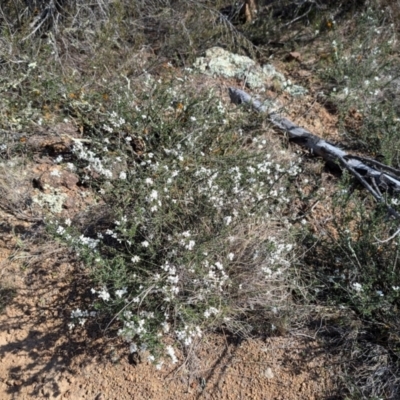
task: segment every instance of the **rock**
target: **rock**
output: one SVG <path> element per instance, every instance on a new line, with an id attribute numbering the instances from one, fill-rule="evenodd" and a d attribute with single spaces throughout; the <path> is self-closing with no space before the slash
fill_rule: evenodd
<path id="1" fill-rule="evenodd" d="M 70 153 L 72 145 L 72 141 L 69 136 L 64 136 L 38 135 L 31 135 L 26 142 L 27 147 L 32 151 L 44 153 L 53 156 L 57 154 Z"/>
<path id="2" fill-rule="evenodd" d="M 272 369 L 269 367 L 265 369 L 264 374 L 265 378 L 270 379 L 274 378 L 274 375 Z"/>
<path id="3" fill-rule="evenodd" d="M 74 189 L 79 181 L 78 175 L 66 170 L 62 170 L 59 166 L 52 166 L 47 168 L 47 171 L 43 172 L 39 177 L 35 179 L 35 184 L 43 191 L 45 191 L 45 188 L 59 188 L 62 186 L 72 190 Z"/>
<path id="4" fill-rule="evenodd" d="M 204 57 L 197 58 L 193 66 L 204 74 L 222 76 L 229 78 L 235 78 L 244 81 L 249 88 L 254 89 L 258 88 L 265 89 L 272 85 L 272 81 L 278 81 L 283 90 L 294 96 L 302 95 L 307 93 L 307 89 L 300 86 L 291 84 L 289 80 L 286 80 L 285 76 L 276 70 L 273 65 L 267 64 L 262 67 L 253 60 L 246 56 L 237 55 L 230 52 L 219 47 L 214 47 L 207 50 Z"/>
<path id="5" fill-rule="evenodd" d="M 68 210 L 71 210 L 75 208 L 76 204 L 76 199 L 72 197 L 67 197 L 65 200 L 64 204 L 63 202 L 63 207 Z"/>
<path id="6" fill-rule="evenodd" d="M 297 61 L 301 61 L 301 54 L 299 52 L 293 51 L 286 55 L 285 60 L 290 62 L 291 61 L 295 60 Z"/>

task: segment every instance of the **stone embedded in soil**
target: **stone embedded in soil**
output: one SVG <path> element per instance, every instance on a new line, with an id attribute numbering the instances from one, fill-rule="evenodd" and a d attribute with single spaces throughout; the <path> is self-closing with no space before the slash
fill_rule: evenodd
<path id="1" fill-rule="evenodd" d="M 41 190 L 45 192 L 52 188 L 56 188 L 65 187 L 71 190 L 75 189 L 76 186 L 79 182 L 79 177 L 75 174 L 69 171 L 62 169 L 59 165 L 54 166 L 42 165 L 40 169 L 45 169 L 39 177 L 35 179 L 36 184 Z"/>

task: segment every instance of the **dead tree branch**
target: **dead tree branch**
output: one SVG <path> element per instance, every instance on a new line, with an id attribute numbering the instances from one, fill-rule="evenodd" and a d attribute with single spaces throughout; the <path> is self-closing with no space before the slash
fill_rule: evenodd
<path id="1" fill-rule="evenodd" d="M 253 98 L 245 91 L 231 87 L 229 90 L 231 101 L 236 104 L 245 103 L 251 105 L 257 112 L 267 113 L 268 118 L 273 125 L 283 131 L 288 135 L 289 139 L 306 148 L 313 154 L 320 156 L 330 163 L 334 163 L 347 170 L 366 188 L 379 203 L 385 204 L 390 214 L 400 221 L 400 214 L 389 205 L 381 192 L 400 193 L 400 170 L 384 165 L 373 159 L 356 156 L 347 153 L 338 147 L 324 140 L 305 129 L 298 126 L 275 111 L 271 111 L 259 101 Z"/>

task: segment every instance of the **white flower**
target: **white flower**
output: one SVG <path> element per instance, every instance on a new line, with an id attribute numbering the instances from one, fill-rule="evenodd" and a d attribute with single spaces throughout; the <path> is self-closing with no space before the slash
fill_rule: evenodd
<path id="1" fill-rule="evenodd" d="M 152 178 L 149 177 L 145 179 L 145 183 L 148 185 L 152 185 L 154 183 L 152 179 Z"/>
<path id="2" fill-rule="evenodd" d="M 114 132 L 113 131 L 113 128 L 105 124 L 103 125 L 103 129 L 110 133 Z"/>
<path id="3" fill-rule="evenodd" d="M 234 253 L 229 253 L 227 257 L 231 262 L 234 258 Z"/>
<path id="4" fill-rule="evenodd" d="M 142 246 L 147 248 L 148 246 L 149 248 L 149 242 L 147 241 L 143 241 L 141 244 Z"/>
<path id="5" fill-rule="evenodd" d="M 211 315 L 215 315 L 218 314 L 219 310 L 214 307 L 210 307 L 209 309 L 204 312 L 204 314 L 205 318 L 209 318 Z"/>
<path id="6" fill-rule="evenodd" d="M 105 287 L 103 287 L 101 291 L 98 292 L 98 297 L 104 300 L 105 301 L 111 300 L 110 299 L 110 295 Z"/>
<path id="7" fill-rule="evenodd" d="M 83 311 L 79 308 L 76 309 L 71 312 L 71 317 L 72 319 L 77 318 L 86 317 L 88 315 L 87 312 L 88 311 Z"/>
<path id="8" fill-rule="evenodd" d="M 223 269 L 223 265 L 219 262 L 216 262 L 215 265 L 216 266 L 218 270 L 222 270 Z"/>
<path id="9" fill-rule="evenodd" d="M 156 190 L 152 190 L 149 197 L 151 201 L 152 200 L 157 200 L 158 196 L 158 192 Z"/>
<path id="10" fill-rule="evenodd" d="M 159 362 L 156 366 L 156 369 L 159 370 L 161 370 L 163 363 L 163 361 Z"/>
<path id="11" fill-rule="evenodd" d="M 392 286 L 392 289 L 395 291 L 399 291 L 400 289 L 400 287 L 398 286 Z"/>
<path id="12" fill-rule="evenodd" d="M 131 260 L 133 263 L 136 263 L 140 261 L 140 257 L 136 255 L 132 257 Z"/>
<path id="13" fill-rule="evenodd" d="M 125 180 L 127 176 L 126 172 L 122 171 L 119 176 L 120 179 Z"/>
<path id="14" fill-rule="evenodd" d="M 166 322 L 164 322 L 160 325 L 162 325 L 164 333 L 168 333 L 170 329 L 170 325 Z"/>
<path id="15" fill-rule="evenodd" d="M 57 234 L 62 235 L 65 233 L 65 228 L 61 226 L 60 225 L 57 229 Z"/>
<path id="16" fill-rule="evenodd" d="M 353 283 L 352 285 L 353 289 L 357 292 L 361 292 L 363 289 L 362 290 L 362 285 L 358 283 Z"/>
<path id="17" fill-rule="evenodd" d="M 382 291 L 378 290 L 376 290 L 376 294 L 381 297 L 385 296 L 384 295 Z"/>
<path id="18" fill-rule="evenodd" d="M 171 357 L 172 361 L 173 364 L 177 363 L 178 360 L 175 354 L 175 352 L 172 346 L 167 346 L 166 350 L 168 355 Z"/>
<path id="19" fill-rule="evenodd" d="M 82 234 L 79 238 L 80 242 L 84 245 L 88 246 L 89 248 L 94 249 L 96 248 L 99 242 L 99 240 L 94 239 L 87 237 L 86 237 L 83 235 Z"/>
<path id="20" fill-rule="evenodd" d="M 127 294 L 127 288 L 125 287 L 121 289 L 115 291 L 116 296 L 120 298 L 122 298 L 122 297 L 126 292 Z"/>
<path id="21" fill-rule="evenodd" d="M 227 226 L 230 225 L 231 221 L 232 221 L 232 217 L 231 216 L 227 216 L 223 218 L 224 221 Z"/>
<path id="22" fill-rule="evenodd" d="M 190 240 L 188 244 L 184 247 L 186 247 L 186 249 L 191 250 L 193 249 L 195 245 L 195 241 L 191 240 Z"/>

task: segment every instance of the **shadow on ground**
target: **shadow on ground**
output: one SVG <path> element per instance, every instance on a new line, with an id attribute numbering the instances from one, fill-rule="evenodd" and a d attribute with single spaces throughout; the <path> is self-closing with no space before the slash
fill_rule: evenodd
<path id="1" fill-rule="evenodd" d="M 96 358 L 110 356 L 111 348 L 108 341 L 102 334 L 102 321 L 93 321 L 83 329 L 69 330 L 71 310 L 86 304 L 90 307 L 92 301 L 89 282 L 76 262 L 69 262 L 73 259 L 66 249 L 54 243 L 46 243 L 29 248 L 25 247 L 20 254 L 21 264 L 15 254 L 12 261 L 2 260 L 2 281 L 9 281 L 13 276 L 13 284 L 0 287 L 0 304 L 1 308 L 0 321 L 0 381 L 7 386 L 0 389 L 18 400 L 22 395 L 37 398 L 38 396 L 55 397 L 59 396 L 63 390 L 59 383 L 61 375 L 73 374 Z M 114 341 L 112 348 L 113 354 L 124 345 Z"/>

